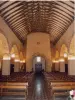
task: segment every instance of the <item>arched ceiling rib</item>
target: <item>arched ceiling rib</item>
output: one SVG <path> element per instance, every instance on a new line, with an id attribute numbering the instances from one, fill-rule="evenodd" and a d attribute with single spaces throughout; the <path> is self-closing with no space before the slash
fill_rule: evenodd
<path id="1" fill-rule="evenodd" d="M 27 34 L 31 33 L 32 32 L 45 32 L 49 34 L 50 34 L 51 38 L 51 43 L 55 44 L 61 37 L 65 32 L 72 22 L 73 22 L 74 18 L 74 1 L 28 1 L 30 2 L 22 1 L 0 1 L 0 14 L 2 17 L 6 22 L 9 26 L 14 32 L 19 39 L 24 43 L 27 36 Z"/>

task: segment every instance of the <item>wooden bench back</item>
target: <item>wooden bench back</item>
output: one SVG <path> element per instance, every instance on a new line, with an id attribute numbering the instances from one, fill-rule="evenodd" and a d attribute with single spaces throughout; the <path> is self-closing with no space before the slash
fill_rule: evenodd
<path id="1" fill-rule="evenodd" d="M 6 85 L 10 86 L 8 85 L 13 86 L 24 86 L 22 85 L 28 86 L 28 82 L 22 83 L 24 82 L 20 83 L 22 82 L 1 82 L 0 85 Z"/>
<path id="2" fill-rule="evenodd" d="M 54 91 L 59 90 L 57 91 L 61 90 L 62 92 L 62 90 L 66 91 L 75 89 L 75 86 L 62 86 L 62 88 L 59 84 L 59 86 L 56 86 L 52 87 L 53 92 Z"/>
<path id="3" fill-rule="evenodd" d="M 12 82 L 14 83 L 6 83 L 6 85 L 15 86 L 28 86 L 28 82 L 22 83 L 16 83 Z"/>
<path id="4" fill-rule="evenodd" d="M 70 86 L 75 85 L 75 82 L 51 82 L 51 84 L 50 84 L 52 87 L 57 86 Z"/>
<path id="5" fill-rule="evenodd" d="M 0 86 L 1 89 L 12 89 L 17 90 L 15 89 L 20 90 L 27 89 L 26 86 L 18 86 L 20 85 L 16 86 L 4 85 L 2 86 Z"/>
<path id="6" fill-rule="evenodd" d="M 24 87 L 24 89 L 28 88 L 28 82 L 26 83 L 20 83 L 14 82 L 16 83 L 10 82 L 2 82 L 4 83 L 0 83 L 0 88 L 2 88 L 3 90 L 3 88 L 16 89 L 23 89 Z"/>
<path id="7" fill-rule="evenodd" d="M 1 96 L 6 95 L 25 95 L 25 98 L 27 96 L 28 92 L 28 83 L 19 83 L 15 82 L 17 83 L 9 82 L 10 83 L 6 82 L 2 82 L 4 83 L 0 83 L 0 94 Z M 4 91 L 5 90 L 7 91 Z M 8 91 L 9 90 L 11 91 Z M 12 91 L 13 90 L 15 91 Z"/>

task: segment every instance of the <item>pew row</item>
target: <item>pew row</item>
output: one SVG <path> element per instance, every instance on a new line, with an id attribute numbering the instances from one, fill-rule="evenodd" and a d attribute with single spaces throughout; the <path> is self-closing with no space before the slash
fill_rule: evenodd
<path id="1" fill-rule="evenodd" d="M 57 96 L 69 96 L 69 92 L 70 90 L 74 90 L 75 88 L 75 82 L 52 82 L 50 83 L 51 91 L 51 96 L 53 96 L 53 98 Z"/>
<path id="2" fill-rule="evenodd" d="M 24 83 L 18 82 L 1 82 L 0 85 L 0 96 L 24 96 L 26 100 L 28 93 L 28 82 Z"/>

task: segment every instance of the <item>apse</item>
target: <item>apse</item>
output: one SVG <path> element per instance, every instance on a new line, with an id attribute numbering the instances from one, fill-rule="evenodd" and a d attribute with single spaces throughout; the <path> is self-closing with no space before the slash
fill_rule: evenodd
<path id="1" fill-rule="evenodd" d="M 33 33 L 32 33 L 27 36 L 27 44 L 26 57 L 26 67 L 27 71 L 32 71 L 33 65 L 32 61 L 33 63 L 33 58 L 36 56 L 41 56 L 45 58 L 46 62 L 46 66 L 45 70 L 47 71 L 51 71 L 51 51 L 50 42 L 50 38 L 49 34 L 39 32 L 35 33 L 37 32 Z M 37 59 L 38 61 L 41 59 Z"/>

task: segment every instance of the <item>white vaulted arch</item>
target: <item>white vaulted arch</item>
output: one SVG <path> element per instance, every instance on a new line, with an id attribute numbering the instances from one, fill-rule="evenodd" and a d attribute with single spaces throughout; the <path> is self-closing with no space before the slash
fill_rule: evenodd
<path id="1" fill-rule="evenodd" d="M 60 57 L 64 57 L 64 54 L 67 54 L 68 56 L 68 50 L 66 45 L 64 44 L 62 44 L 60 52 Z"/>
<path id="2" fill-rule="evenodd" d="M 5 54 L 9 54 L 9 46 L 6 38 L 1 32 L 0 35 L 0 58 L 3 58 L 4 53 Z"/>

